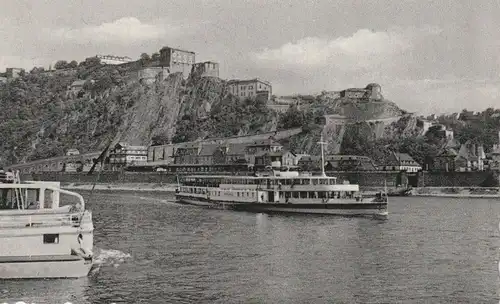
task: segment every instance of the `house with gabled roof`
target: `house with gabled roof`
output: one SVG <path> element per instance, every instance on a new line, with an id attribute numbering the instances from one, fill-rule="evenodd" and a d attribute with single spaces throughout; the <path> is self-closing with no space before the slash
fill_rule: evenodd
<path id="1" fill-rule="evenodd" d="M 474 143 L 470 140 L 461 146 L 457 156 L 455 159 L 455 166 L 458 171 L 484 171 L 484 161 L 486 158 L 483 145 Z"/>
<path id="2" fill-rule="evenodd" d="M 407 153 L 391 152 L 386 162 L 382 167 L 382 171 L 400 171 L 413 172 L 417 172 L 422 170 L 422 166 L 418 163 Z"/>
<path id="3" fill-rule="evenodd" d="M 500 170 L 500 130 L 498 133 L 498 136 L 495 144 L 493 145 L 492 150 L 490 154 L 491 159 L 490 164 L 490 169 L 496 170 Z"/>
<path id="4" fill-rule="evenodd" d="M 457 158 L 458 154 L 457 150 L 455 148 L 445 147 L 444 147 L 438 155 L 434 158 L 430 169 L 436 171 L 444 171 L 448 172 L 452 171 L 456 171 L 456 164 L 455 159 Z"/>

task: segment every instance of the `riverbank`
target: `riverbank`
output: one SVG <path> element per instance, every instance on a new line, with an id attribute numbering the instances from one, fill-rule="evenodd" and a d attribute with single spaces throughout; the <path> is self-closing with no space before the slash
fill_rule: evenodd
<path id="1" fill-rule="evenodd" d="M 500 192 L 498 187 L 423 187 L 412 189 L 412 196 L 423 197 L 437 197 L 460 198 L 500 198 Z"/>
<path id="2" fill-rule="evenodd" d="M 161 192 L 175 192 L 176 184 L 169 184 L 147 183 L 99 183 L 95 185 L 94 190 L 99 191 L 145 191 L 152 192 L 156 191 Z M 79 190 L 92 190 L 92 184 L 82 183 L 62 183 L 61 188 L 68 190 L 78 191 Z"/>
<path id="3" fill-rule="evenodd" d="M 500 188 L 472 187 L 468 188 L 460 187 L 424 187 L 422 188 L 413 188 L 410 196 L 419 197 L 436 197 L 459 198 L 500 198 Z M 138 191 L 157 192 L 174 192 L 178 184 L 166 183 L 99 183 L 95 185 L 94 191 L 127 191 L 134 192 Z M 80 190 L 88 191 L 92 189 L 92 184 L 88 183 L 62 183 L 61 186 L 64 189 L 77 191 Z M 376 193 L 384 189 L 377 189 L 370 187 L 361 190 L 362 194 L 366 197 L 370 197 L 375 196 Z"/>

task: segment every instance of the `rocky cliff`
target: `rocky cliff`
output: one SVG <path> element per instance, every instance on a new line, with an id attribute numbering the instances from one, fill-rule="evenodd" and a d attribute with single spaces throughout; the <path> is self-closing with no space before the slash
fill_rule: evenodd
<path id="1" fill-rule="evenodd" d="M 296 102 L 303 111 L 309 113 L 309 127 L 305 133 L 297 135 L 290 139 L 286 144 L 296 150 L 319 155 L 320 147 L 317 143 L 322 136 L 327 143 L 326 154 L 348 154 L 367 155 L 381 161 L 380 153 L 373 148 L 390 141 L 407 138 L 415 138 L 423 132 L 416 124 L 417 118 L 398 107 L 395 103 L 383 98 L 375 100 L 368 98 L 352 98 L 340 97 L 336 94 L 324 92 L 320 95 L 304 98 L 296 97 Z M 385 147 L 377 147 L 381 150 Z"/>
<path id="2" fill-rule="evenodd" d="M 0 107 L 5 110 L 0 111 L 0 165 L 16 163 L 62 155 L 70 148 L 75 148 L 84 153 L 101 149 L 111 140 L 120 140 L 135 144 L 149 145 L 155 139 L 162 142 L 195 140 L 207 137 L 243 135 L 276 130 L 277 114 L 267 108 L 265 102 L 254 100 L 241 101 L 228 93 L 226 82 L 218 78 L 193 75 L 188 79 L 183 79 L 182 74 L 159 75 L 154 82 L 142 83 L 137 76 L 141 65 L 113 66 L 79 66 L 74 72 L 30 73 L 25 76 L 0 85 Z M 84 80 L 83 88 L 78 86 L 77 80 Z"/>
<path id="3" fill-rule="evenodd" d="M 151 81 L 144 82 L 139 79 L 141 64 L 138 62 L 119 66 L 106 66 L 88 63 L 70 71 L 59 71 L 47 73 L 33 72 L 5 84 L 0 84 L 0 140 L 0 165 L 16 163 L 62 155 L 70 148 L 77 148 L 81 153 L 99 151 L 111 140 L 147 145 L 153 143 L 180 142 L 208 138 L 252 134 L 302 126 L 303 132 L 287 140 L 284 144 L 295 151 L 316 153 L 320 150 L 317 142 L 322 134 L 329 143 L 327 153 L 353 152 L 368 153 L 356 143 L 384 138 L 412 136 L 418 133 L 411 117 L 389 100 L 363 100 L 339 97 L 334 94 L 324 93 L 320 95 L 295 98 L 300 108 L 293 107 L 287 112 L 280 114 L 270 109 L 264 101 L 257 99 L 240 100 L 229 93 L 226 81 L 215 77 L 202 77 L 194 73 L 187 79 L 183 79 L 182 74 L 159 75 Z"/>

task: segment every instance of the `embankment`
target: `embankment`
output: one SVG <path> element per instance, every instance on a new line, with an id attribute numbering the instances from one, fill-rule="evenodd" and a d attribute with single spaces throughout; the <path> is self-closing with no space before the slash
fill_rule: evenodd
<path id="1" fill-rule="evenodd" d="M 438 197 L 461 198 L 500 198 L 500 187 L 424 187 L 422 188 L 415 188 L 411 191 L 413 196 L 424 197 Z"/>
<path id="2" fill-rule="evenodd" d="M 60 186 L 64 189 L 77 191 L 80 190 L 92 190 L 93 185 L 95 191 L 126 191 L 135 192 L 139 191 L 156 192 L 174 192 L 177 184 L 167 184 L 145 183 L 125 183 L 121 184 L 109 183 L 102 183 L 94 185 L 89 183 L 64 183 Z"/>
<path id="3" fill-rule="evenodd" d="M 329 171 L 327 175 L 337 177 L 339 183 L 346 181 L 352 184 L 359 184 L 362 192 L 370 194 L 380 191 L 385 187 L 390 191 L 405 185 L 411 185 L 414 189 L 412 195 L 417 196 L 467 197 L 499 197 L 498 190 L 499 185 L 497 172 L 422 172 L 410 174 L 396 171 L 344 172 L 338 172 Z M 95 189 L 99 190 L 130 191 L 174 191 L 177 183 L 177 176 L 163 172 L 108 172 L 104 171 L 97 180 L 97 173 L 90 175 L 83 173 L 49 172 L 25 175 L 23 179 L 33 180 L 60 181 L 66 189 L 90 190 L 93 184 L 96 183 Z M 217 172 L 221 175 L 233 175 L 234 173 Z"/>

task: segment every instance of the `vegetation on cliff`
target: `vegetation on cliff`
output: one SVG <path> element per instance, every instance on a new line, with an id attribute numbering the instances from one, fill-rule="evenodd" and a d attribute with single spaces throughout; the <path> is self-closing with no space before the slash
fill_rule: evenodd
<path id="1" fill-rule="evenodd" d="M 137 71 L 159 57 L 154 53 L 152 57 L 145 56 L 139 61 L 124 65 L 101 65 L 94 57 L 79 63 L 62 61 L 57 64 L 57 70 L 45 72 L 40 68 L 35 68 L 24 76 L 0 85 L 0 165 L 15 163 L 63 155 L 69 148 L 77 148 L 82 153 L 100 150 L 112 139 L 147 145 L 189 141 L 211 137 L 222 137 L 253 134 L 302 126 L 303 132 L 282 142 L 286 147 L 296 152 L 318 154 L 320 148 L 317 143 L 322 134 L 330 144 L 326 153 L 366 155 L 381 163 L 392 151 L 407 152 L 421 164 L 437 155 L 446 141 L 432 127 L 425 135 L 416 122 L 418 118 L 400 109 L 392 102 L 385 100 L 359 102 L 348 98 L 338 98 L 326 92 L 316 96 L 297 96 L 296 103 L 287 112 L 280 114 L 270 109 L 264 101 L 257 98 L 241 100 L 229 93 L 226 81 L 213 77 L 201 77 L 192 74 L 186 81 L 180 73 L 161 77 L 148 84 L 139 81 Z M 486 152 L 497 141 L 500 128 L 500 110 L 488 109 L 464 120 L 452 115 L 438 117 L 437 121 L 454 130 L 456 138 L 462 143 L 468 140 L 485 145 Z M 346 118 L 349 122 L 343 125 L 329 125 L 324 116 L 330 114 L 335 114 Z M 83 89 L 70 87 L 77 80 L 84 80 Z"/>
<path id="2" fill-rule="evenodd" d="M 278 118 L 277 113 L 267 108 L 264 102 L 257 100 L 240 100 L 228 93 L 226 81 L 216 78 L 202 78 L 194 76 L 185 81 L 180 73 L 168 75 L 165 80 L 158 78 L 153 84 L 142 84 L 137 77 L 137 72 L 142 66 L 141 61 L 125 65 L 102 65 L 93 58 L 80 63 L 76 68 L 69 68 L 63 63 L 58 65 L 59 70 L 46 72 L 39 68 L 35 68 L 24 76 L 0 85 L 0 130 L 0 165 L 4 165 L 64 155 L 69 148 L 76 148 L 82 153 L 100 150 L 112 139 L 126 141 L 133 144 L 150 145 L 154 137 L 156 143 L 175 142 L 221 136 L 243 135 L 275 130 Z M 83 89 L 70 87 L 77 80 L 84 80 Z"/>

